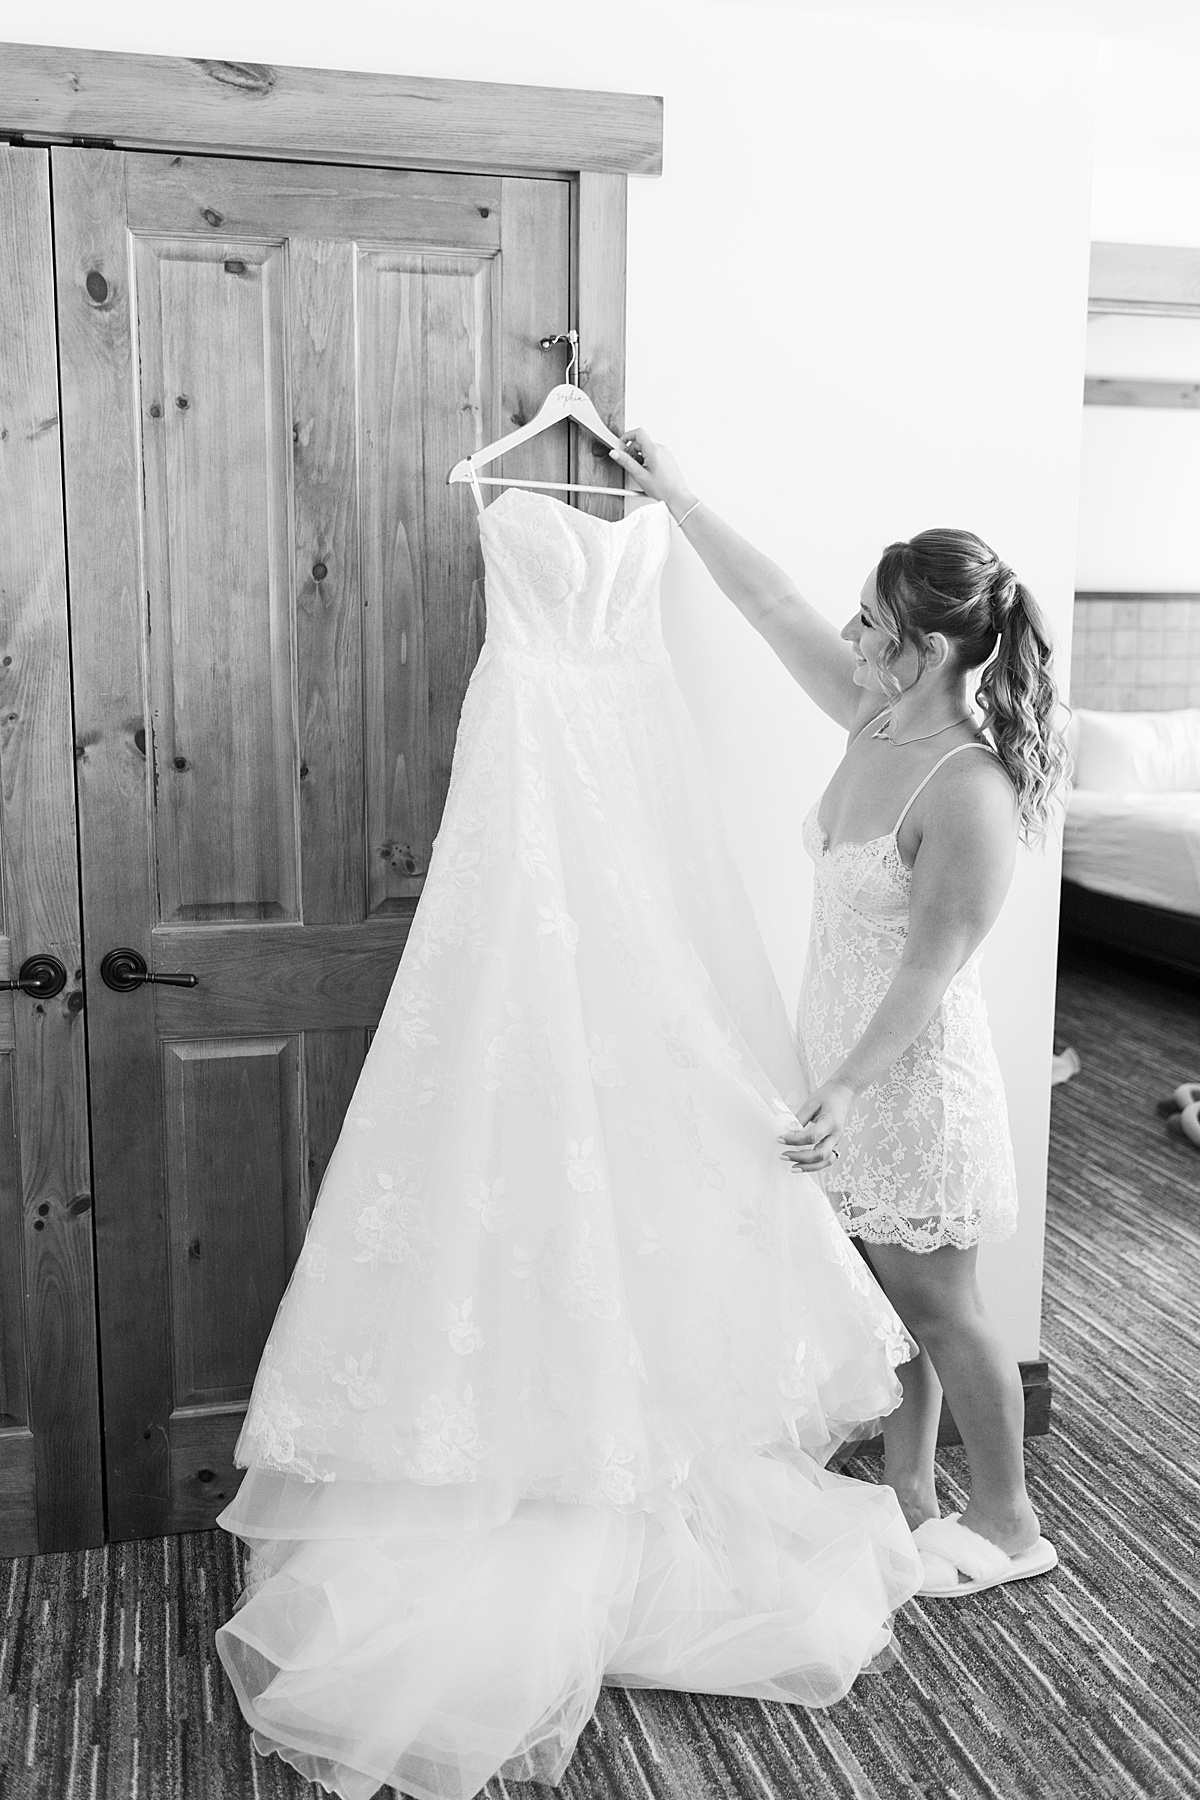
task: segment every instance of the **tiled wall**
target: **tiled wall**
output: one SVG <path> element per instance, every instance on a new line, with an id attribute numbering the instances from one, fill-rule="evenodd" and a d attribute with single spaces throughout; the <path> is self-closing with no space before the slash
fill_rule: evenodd
<path id="1" fill-rule="evenodd" d="M 1157 711 L 1200 706 L 1200 594 L 1149 594 L 1077 593 L 1074 611 L 1070 701 L 1074 706 L 1100 710 Z"/>

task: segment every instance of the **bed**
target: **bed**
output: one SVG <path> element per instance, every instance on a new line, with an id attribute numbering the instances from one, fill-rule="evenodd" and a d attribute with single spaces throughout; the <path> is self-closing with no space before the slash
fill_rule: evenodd
<path id="1" fill-rule="evenodd" d="M 1065 933 L 1149 958 L 1200 975 L 1200 709 L 1156 712 L 1103 712 L 1078 709 L 1072 717 L 1069 733 L 1076 776 L 1065 819 L 1061 925 Z"/>

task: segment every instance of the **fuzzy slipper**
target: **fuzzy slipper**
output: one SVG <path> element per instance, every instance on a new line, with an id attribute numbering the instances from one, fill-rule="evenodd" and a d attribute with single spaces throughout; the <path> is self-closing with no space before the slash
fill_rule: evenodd
<path id="1" fill-rule="evenodd" d="M 957 1512 L 939 1520 L 926 1520 L 912 1535 L 921 1556 L 925 1576 L 919 1592 L 922 1596 L 951 1597 L 965 1596 L 1002 1584 L 1048 1572 L 1057 1565 L 1058 1557 L 1053 1545 L 1041 1537 L 1028 1549 L 1013 1557 L 987 1539 L 960 1524 Z M 960 1580 L 959 1570 L 969 1578 Z"/>
<path id="2" fill-rule="evenodd" d="M 1168 1129 L 1200 1148 L 1200 1100 L 1187 1104 L 1180 1112 L 1171 1114 L 1167 1120 Z"/>
<path id="3" fill-rule="evenodd" d="M 914 1532 L 914 1541 L 917 1545 L 923 1572 L 922 1584 L 918 1592 L 923 1595 L 946 1595 L 954 1593 L 960 1585 L 959 1571 L 956 1565 L 946 1558 L 924 1547 L 918 1542 Z"/>
<path id="4" fill-rule="evenodd" d="M 1183 1112 L 1187 1108 L 1200 1102 L 1200 1082 L 1187 1081 L 1178 1086 L 1169 1099 L 1165 1099 L 1155 1103 L 1158 1116 L 1168 1119 Z"/>

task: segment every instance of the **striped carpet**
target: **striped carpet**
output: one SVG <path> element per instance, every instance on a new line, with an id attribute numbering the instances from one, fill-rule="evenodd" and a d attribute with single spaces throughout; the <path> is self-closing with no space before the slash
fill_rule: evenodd
<path id="1" fill-rule="evenodd" d="M 1153 1103 L 1185 1076 L 1200 1078 L 1200 1000 L 1127 969 L 1067 960 L 1060 981 L 1058 1035 L 1081 1053 L 1083 1072 L 1054 1095 L 1044 1343 L 1056 1389 L 1052 1434 L 1028 1445 L 1032 1495 L 1063 1562 L 1056 1575 L 956 1604 L 912 1603 L 898 1621 L 899 1661 L 826 1712 L 679 1694 L 605 1691 L 559 1791 L 566 1800 L 808 1800 L 1034 1800 L 1142 1796 L 1173 1800 L 1200 1795 L 1200 1606 L 1197 1595 L 1200 1296 L 1200 1152 L 1167 1134 Z M 320 1792 L 277 1763 L 255 1758 L 212 1648 L 213 1628 L 230 1613 L 239 1577 L 230 1540 L 214 1532 L 0 1564 L 0 1800 L 312 1800 Z M 962 1505 L 962 1452 L 941 1453 L 943 1510 Z M 549 1791 L 495 1781 L 487 1800 L 530 1800 Z M 850 1468 L 878 1479 L 873 1457 Z"/>

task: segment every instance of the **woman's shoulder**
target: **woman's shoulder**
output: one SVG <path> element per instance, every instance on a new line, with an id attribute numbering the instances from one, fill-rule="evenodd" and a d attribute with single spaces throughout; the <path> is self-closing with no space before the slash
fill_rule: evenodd
<path id="1" fill-rule="evenodd" d="M 934 767 L 921 797 L 927 817 L 941 810 L 976 813 L 982 828 L 1009 828 L 1015 823 L 1017 800 L 1015 787 L 999 756 L 983 736 L 977 735 L 956 744 Z"/>

